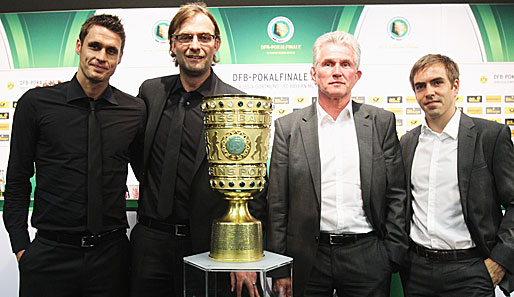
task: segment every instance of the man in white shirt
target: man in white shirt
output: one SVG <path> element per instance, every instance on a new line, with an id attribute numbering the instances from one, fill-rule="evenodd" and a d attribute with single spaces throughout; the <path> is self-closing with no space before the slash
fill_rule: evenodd
<path id="1" fill-rule="evenodd" d="M 455 62 L 443 55 L 426 55 L 418 60 L 411 70 L 410 81 L 418 102 L 426 114 L 422 125 L 410 131 L 401 140 L 408 189 L 407 219 L 407 229 L 410 234 L 410 250 L 406 267 L 401 273 L 405 296 L 494 296 L 494 287 L 499 284 L 506 293 L 512 291 L 512 275 L 505 274 L 514 270 L 514 151 L 509 127 L 495 122 L 469 117 L 458 110 L 455 104 L 459 88 L 459 69 Z M 502 205 L 506 209 L 505 216 L 502 212 Z"/>
<path id="2" fill-rule="evenodd" d="M 319 37 L 313 46 L 313 66 L 311 70 L 312 79 L 318 87 L 318 101 L 311 106 L 276 120 L 268 193 L 268 250 L 294 257 L 293 286 L 295 296 L 332 296 L 335 289 L 339 296 L 389 296 L 391 273 L 403 259 L 408 248 L 407 235 L 405 231 L 405 208 L 406 196 L 400 147 L 396 132 L 396 121 L 393 113 L 371 106 L 351 101 L 351 90 L 363 73 L 359 70 L 360 56 L 360 47 L 355 37 L 345 32 L 330 32 Z M 287 271 L 279 271 L 273 275 L 275 292 L 283 291 L 285 296 L 291 296 L 291 278 Z"/>

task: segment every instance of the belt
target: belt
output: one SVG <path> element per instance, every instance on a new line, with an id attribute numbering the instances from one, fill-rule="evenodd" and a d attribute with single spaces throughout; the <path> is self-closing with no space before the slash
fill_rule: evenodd
<path id="1" fill-rule="evenodd" d="M 138 216 L 138 222 L 143 225 L 150 228 L 169 233 L 176 236 L 181 237 L 185 237 L 190 236 L 190 232 L 189 225 L 183 224 L 176 224 L 166 223 L 159 221 L 143 216 Z"/>
<path id="2" fill-rule="evenodd" d="M 376 232 L 372 231 L 368 233 L 356 234 L 337 234 L 321 232 L 319 238 L 319 242 L 322 243 L 333 245 L 346 245 L 354 243 L 358 240 L 375 234 L 375 233 Z"/>
<path id="3" fill-rule="evenodd" d="M 43 238 L 61 243 L 72 245 L 84 248 L 90 248 L 100 244 L 103 242 L 124 236 L 126 236 L 126 229 L 116 229 L 96 235 L 79 235 L 63 233 L 54 231 L 42 230 L 37 230 L 37 235 Z"/>
<path id="4" fill-rule="evenodd" d="M 476 258 L 481 256 L 481 255 L 477 248 L 464 249 L 446 250 L 432 249 L 426 248 L 417 244 L 410 240 L 410 249 L 418 255 L 425 258 L 436 261 L 455 261 Z"/>

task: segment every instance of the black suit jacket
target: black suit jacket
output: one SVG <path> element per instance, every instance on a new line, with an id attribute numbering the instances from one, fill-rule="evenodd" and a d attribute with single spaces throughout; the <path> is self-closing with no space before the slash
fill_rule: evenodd
<path id="1" fill-rule="evenodd" d="M 197 253 L 209 250 L 212 220 L 222 216 L 227 209 L 228 204 L 221 194 L 211 189 L 209 181 L 208 166 L 206 155 L 206 148 L 205 137 L 201 137 L 197 151 L 189 202 L 190 216 L 190 228 L 193 252 Z M 141 161 L 136 167 L 139 172 L 136 176 L 140 176 L 141 186 L 141 193 L 140 200 L 147 199 L 145 195 L 146 173 L 156 132 L 168 98 L 172 88 L 179 78 L 179 74 L 146 80 L 141 86 L 138 97 L 142 98 L 146 103 L 148 112 L 148 120 L 145 133 L 144 153 Z M 209 86 L 201 92 L 203 96 L 222 94 L 244 94 L 243 92 L 225 83 L 212 72 L 213 76 Z M 264 220 L 266 203 L 264 191 L 256 195 L 249 203 L 250 212 L 258 219 Z M 170 183 L 163 182 L 160 187 L 170 186 Z M 140 208 L 138 214 L 145 215 Z"/>
<path id="2" fill-rule="evenodd" d="M 303 296 L 304 287 L 314 261 L 319 242 L 321 211 L 321 168 L 318 135 L 318 125 L 316 104 L 275 120 L 275 134 L 270 169 L 270 182 L 268 192 L 268 250 L 282 254 L 294 257 L 293 286 L 295 296 Z M 391 261 L 398 264 L 402 263 L 408 247 L 407 235 L 405 231 L 405 208 L 406 196 L 400 147 L 396 132 L 396 121 L 393 113 L 368 105 L 352 102 L 359 151 L 361 188 L 364 211 L 375 231 L 384 242 Z"/>
<path id="3" fill-rule="evenodd" d="M 464 218 L 469 231 L 474 242 L 484 258 L 489 257 L 503 266 L 510 272 L 503 280 L 500 286 L 510 291 L 514 290 L 514 280 L 513 276 L 514 268 L 514 151 L 509 127 L 487 120 L 475 118 L 462 114 L 459 127 L 458 138 L 458 155 L 457 159 L 458 173 L 458 182 Z M 412 217 L 412 204 L 411 179 L 413 158 L 421 131 L 421 125 L 410 131 L 402 137 L 401 142 L 408 190 L 407 217 L 409 221 Z M 501 205 L 507 210 L 503 216 Z M 410 221 L 406 227 L 410 234 Z"/>

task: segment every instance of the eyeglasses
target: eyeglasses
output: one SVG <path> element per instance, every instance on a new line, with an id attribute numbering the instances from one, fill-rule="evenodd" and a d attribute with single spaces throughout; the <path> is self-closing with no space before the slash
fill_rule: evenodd
<path id="1" fill-rule="evenodd" d="M 207 33 L 190 34 L 186 33 L 187 34 L 179 34 L 173 35 L 173 38 L 179 42 L 183 44 L 188 44 L 192 42 L 194 38 L 194 36 L 197 36 L 197 39 L 199 43 L 204 44 L 208 44 L 212 42 L 213 40 L 217 38 L 217 36 L 213 34 Z"/>

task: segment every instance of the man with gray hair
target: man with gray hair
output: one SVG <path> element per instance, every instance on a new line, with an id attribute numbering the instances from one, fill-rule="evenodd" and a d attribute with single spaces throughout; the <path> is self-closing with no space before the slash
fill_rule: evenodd
<path id="1" fill-rule="evenodd" d="M 335 289 L 339 296 L 389 296 L 391 274 L 402 261 L 408 248 L 407 235 L 405 231 L 405 205 L 406 197 L 400 146 L 396 132 L 396 122 L 394 114 L 379 108 L 351 101 L 351 91 L 363 73 L 359 70 L 360 56 L 360 45 L 353 35 L 344 32 L 330 32 L 319 37 L 313 46 L 313 64 L 310 75 L 318 88 L 318 100 L 310 106 L 275 121 L 275 133 L 271 161 L 268 194 L 268 250 L 294 257 L 293 278 L 294 296 L 332 296 Z M 278 293 L 283 292 L 284 296 L 292 296 L 290 275 L 285 270 L 275 272 L 273 289 Z"/>

